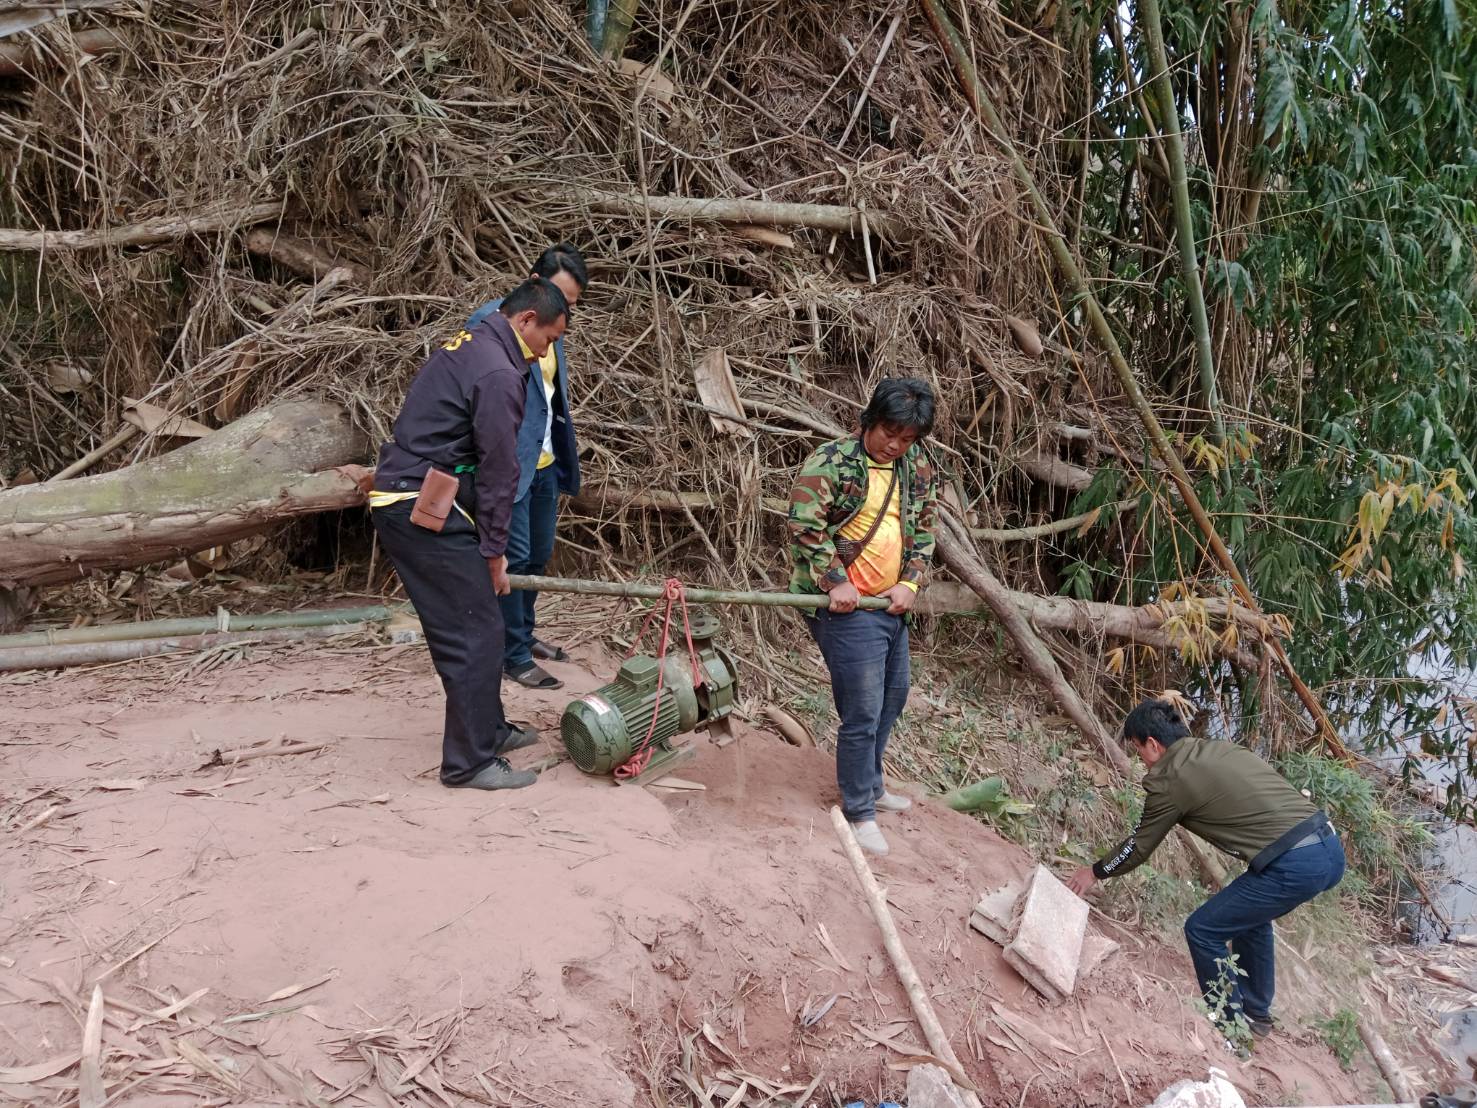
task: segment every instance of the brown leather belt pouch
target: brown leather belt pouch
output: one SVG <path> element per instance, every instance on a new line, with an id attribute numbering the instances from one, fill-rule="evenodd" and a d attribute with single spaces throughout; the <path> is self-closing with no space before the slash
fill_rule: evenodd
<path id="1" fill-rule="evenodd" d="M 432 467 L 428 470 L 410 516 L 410 522 L 430 531 L 440 533 L 454 506 L 460 483 L 456 477 Z"/>

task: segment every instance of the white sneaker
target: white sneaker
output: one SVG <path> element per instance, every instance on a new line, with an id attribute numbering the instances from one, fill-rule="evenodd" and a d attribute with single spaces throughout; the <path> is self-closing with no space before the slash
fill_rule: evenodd
<path id="1" fill-rule="evenodd" d="M 879 811 L 891 813 L 903 812 L 911 808 L 913 802 L 908 797 L 894 794 L 884 791 L 883 795 L 875 800 L 875 808 Z"/>
<path id="2" fill-rule="evenodd" d="M 863 850 L 879 856 L 886 856 L 889 852 L 889 847 L 875 820 L 860 822 L 855 822 L 850 825 L 858 844 Z"/>

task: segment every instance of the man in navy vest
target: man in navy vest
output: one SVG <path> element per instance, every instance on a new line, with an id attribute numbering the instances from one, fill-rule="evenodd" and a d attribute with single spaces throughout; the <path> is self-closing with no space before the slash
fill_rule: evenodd
<path id="1" fill-rule="evenodd" d="M 516 445 L 520 473 L 509 531 L 507 551 L 509 574 L 542 575 L 553 552 L 559 494 L 577 495 L 580 485 L 578 449 L 570 411 L 567 365 L 562 337 L 536 362 L 529 366 L 525 414 Z M 536 689 L 559 689 L 563 684 L 539 665 L 538 660 L 566 661 L 568 655 L 558 646 L 540 641 L 535 634 L 536 591 L 515 591 L 499 598 L 505 629 L 504 673 L 524 686 Z M 533 265 L 532 275 L 551 281 L 564 295 L 571 312 L 589 282 L 583 256 L 572 246 L 563 242 L 544 251 Z M 494 300 L 479 306 L 466 323 L 469 331 L 499 309 L 502 300 Z"/>

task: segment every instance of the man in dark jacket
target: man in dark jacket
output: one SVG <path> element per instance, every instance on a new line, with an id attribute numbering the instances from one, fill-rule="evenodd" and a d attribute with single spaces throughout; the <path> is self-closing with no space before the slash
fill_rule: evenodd
<path id="1" fill-rule="evenodd" d="M 862 849 L 883 856 L 890 849 L 877 824 L 877 812 L 899 813 L 911 806 L 909 799 L 885 791 L 882 760 L 893 727 L 907 701 L 910 688 L 909 634 L 906 617 L 923 582 L 935 546 L 936 475 L 920 443 L 933 427 L 935 403 L 930 385 L 916 378 L 881 380 L 859 418 L 859 433 L 818 447 L 805 462 L 792 489 L 788 523 L 791 534 L 791 592 L 828 593 L 828 604 L 806 621 L 828 667 L 839 723 L 837 735 L 837 777 L 843 811 Z M 858 609 L 861 596 L 887 598 L 887 610 Z"/>
<path id="2" fill-rule="evenodd" d="M 559 494 L 577 495 L 580 485 L 578 448 L 570 412 L 568 370 L 562 337 L 529 369 L 524 421 L 516 443 L 520 474 L 510 525 L 507 553 L 510 574 L 543 575 L 554 548 Z M 538 640 L 535 634 L 536 591 L 520 590 L 500 598 L 505 628 L 504 672 L 521 684 L 534 689 L 558 689 L 563 683 L 539 666 L 536 659 L 560 661 L 568 659 L 561 647 Z M 565 242 L 545 250 L 534 264 L 532 276 L 548 279 L 562 292 L 571 311 L 588 285 L 587 267 L 580 252 Z M 467 321 L 468 331 L 498 310 L 502 300 L 493 300 L 480 306 Z"/>
<path id="3" fill-rule="evenodd" d="M 558 286 L 536 277 L 517 287 L 494 313 L 476 327 L 462 330 L 431 356 L 411 384 L 390 440 L 382 446 L 370 501 L 376 530 L 416 609 L 446 695 L 441 782 L 448 787 L 515 788 L 534 783 L 536 773 L 513 770 L 501 755 L 537 741 L 534 733 L 510 729 L 503 712 L 500 690 L 504 633 L 497 597 L 508 594 L 509 524 L 520 476 L 516 444 L 525 413 L 527 370 L 565 330 L 568 308 Z M 422 484 L 431 468 L 459 479 L 456 501 L 439 531 L 411 521 Z"/>
<path id="4" fill-rule="evenodd" d="M 1098 880 L 1123 875 L 1143 864 L 1177 823 L 1220 849 L 1248 863 L 1248 869 L 1189 916 L 1184 929 L 1201 992 L 1213 1010 L 1217 994 L 1225 998 L 1224 1017 L 1244 1016 L 1253 1034 L 1261 1038 L 1273 1030 L 1271 1010 L 1275 987 L 1274 921 L 1337 884 L 1345 871 L 1345 858 L 1340 840 L 1324 813 L 1257 755 L 1233 742 L 1193 738 L 1174 707 L 1167 700 L 1149 699 L 1137 706 L 1124 721 L 1124 736 L 1147 767 L 1143 813 L 1136 831 L 1101 860 L 1074 873 L 1068 887 L 1084 896 Z M 1239 973 L 1227 972 L 1228 946 Z"/>

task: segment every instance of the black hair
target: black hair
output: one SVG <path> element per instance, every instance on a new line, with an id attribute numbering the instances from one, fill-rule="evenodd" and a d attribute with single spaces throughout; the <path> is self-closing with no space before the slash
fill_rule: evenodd
<path id="1" fill-rule="evenodd" d="M 1130 712 L 1124 722 L 1123 729 L 1124 738 L 1141 742 L 1154 738 L 1167 748 L 1179 739 L 1189 735 L 1190 731 L 1174 707 L 1167 700 L 1152 698 L 1143 701 Z"/>
<path id="2" fill-rule="evenodd" d="M 567 316 L 568 310 L 566 298 L 557 286 L 543 277 L 532 277 L 521 284 L 505 297 L 499 308 L 501 314 L 509 318 L 528 310 L 533 310 L 538 323 L 542 326 L 548 326 L 562 316 Z"/>
<path id="3" fill-rule="evenodd" d="M 868 430 L 880 423 L 895 427 L 916 430 L 920 438 L 932 431 L 935 415 L 935 396 L 928 382 L 915 378 L 886 378 L 879 382 L 859 418 L 862 430 Z"/>
<path id="4" fill-rule="evenodd" d="M 587 266 L 581 252 L 571 244 L 563 242 L 544 250 L 533 265 L 532 273 L 537 276 L 552 280 L 559 272 L 566 272 L 573 278 L 582 292 L 587 289 L 589 281 Z"/>

